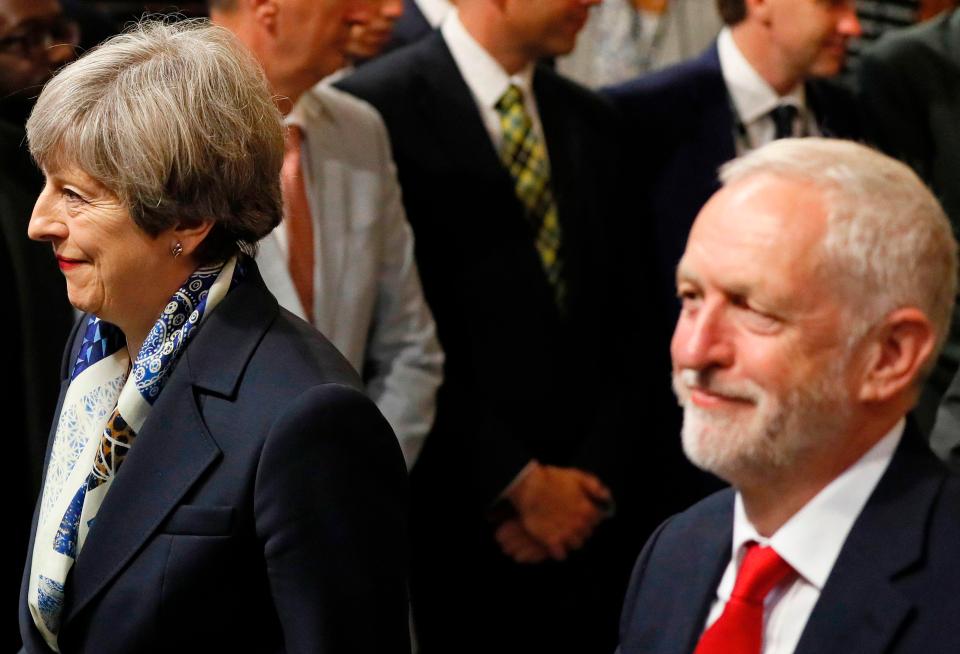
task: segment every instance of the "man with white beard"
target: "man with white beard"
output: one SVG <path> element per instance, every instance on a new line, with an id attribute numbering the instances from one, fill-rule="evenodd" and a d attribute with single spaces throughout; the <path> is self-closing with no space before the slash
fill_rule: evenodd
<path id="1" fill-rule="evenodd" d="M 817 139 L 784 139 L 759 149 L 721 169 L 722 187 L 698 215 L 676 274 L 683 307 L 671 344 L 675 391 L 684 409 L 683 446 L 690 460 L 733 485 L 665 522 L 653 535 L 638 560 L 622 613 L 620 653 L 633 653 L 940 652 L 960 652 L 960 631 L 953 626 L 954 603 L 960 591 L 960 485 L 931 454 L 908 414 L 946 336 L 956 286 L 957 245 L 942 209 L 916 176 L 902 164 L 855 143 Z"/>

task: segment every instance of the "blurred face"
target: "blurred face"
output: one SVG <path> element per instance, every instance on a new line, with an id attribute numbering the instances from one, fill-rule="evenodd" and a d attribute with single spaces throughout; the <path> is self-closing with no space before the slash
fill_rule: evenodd
<path id="1" fill-rule="evenodd" d="M 800 79 L 811 77 L 830 77 L 839 73 L 844 65 L 847 40 L 861 34 L 861 28 L 856 15 L 854 0 L 764 0 L 767 5 L 770 35 L 785 65 Z"/>
<path id="2" fill-rule="evenodd" d="M 590 7 L 600 4 L 601 0 L 505 0 L 505 11 L 513 36 L 517 43 L 523 44 L 530 52 L 531 58 L 562 55 L 570 52 L 575 46 L 577 36 L 587 20 Z"/>
<path id="3" fill-rule="evenodd" d="M 177 239 L 166 232 L 152 238 L 136 225 L 125 207 L 114 194 L 79 169 L 45 171 L 46 184 L 36 203 L 28 228 L 30 239 L 51 242 L 59 266 L 65 277 L 70 302 L 79 310 L 92 313 L 105 320 L 122 326 L 131 319 L 152 322 L 169 295 L 158 300 L 148 292 L 155 285 L 143 283 L 149 278 L 152 282 L 165 278 L 174 261 L 170 247 Z"/>
<path id="4" fill-rule="evenodd" d="M 671 345 L 675 390 L 684 409 L 683 445 L 689 459 L 733 484 L 786 467 L 839 434 L 848 415 L 849 361 L 841 303 L 833 297 L 818 268 L 822 241 L 826 232 L 826 217 L 818 194 L 807 185 L 766 176 L 756 176 L 723 189 L 711 199 L 696 220 L 678 270 L 678 289 L 683 305 Z"/>
<path id="5" fill-rule="evenodd" d="M 323 78 L 344 66 L 350 31 L 353 25 L 367 23 L 371 17 L 371 0 L 277 0 L 275 65 L 287 69 L 287 76 L 300 78 L 298 84 L 304 91 Z"/>
<path id="6" fill-rule="evenodd" d="M 75 25 L 63 18 L 59 4 L 56 0 L 0 0 L 0 97 L 16 94 L 35 96 L 56 68 L 73 58 L 75 45 L 78 41 L 78 32 Z"/>
<path id="7" fill-rule="evenodd" d="M 351 59 L 360 60 L 370 59 L 381 53 L 392 35 L 395 22 L 403 15 L 403 0 L 370 0 L 374 10 L 370 20 L 365 24 L 361 23 L 355 24 L 351 27 L 347 48 L 347 54 Z"/>

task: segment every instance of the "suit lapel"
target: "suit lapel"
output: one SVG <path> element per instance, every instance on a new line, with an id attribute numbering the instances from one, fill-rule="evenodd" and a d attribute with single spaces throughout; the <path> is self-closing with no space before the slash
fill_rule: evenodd
<path id="1" fill-rule="evenodd" d="M 512 193 L 513 185 L 509 174 L 503 166 L 483 123 L 475 101 L 452 56 L 440 32 L 436 31 L 426 38 L 421 51 L 420 74 L 427 91 L 421 95 L 422 115 L 432 123 L 433 131 L 444 151 L 435 161 L 438 167 L 448 167 L 450 161 L 455 161 L 465 174 L 476 175 L 504 186 Z"/>
<path id="2" fill-rule="evenodd" d="M 722 511 L 717 511 L 710 523 L 703 522 L 694 530 L 690 542 L 704 544 L 695 550 L 695 554 L 685 562 L 686 569 L 677 577 L 690 580 L 682 585 L 683 593 L 677 599 L 677 610 L 671 613 L 671 630 L 676 634 L 675 643 L 685 645 L 677 652 L 693 652 L 702 632 L 724 571 L 730 560 L 732 545 L 732 501 L 732 491 Z M 696 610 L 690 611 L 692 601 Z"/>
<path id="3" fill-rule="evenodd" d="M 67 586 L 68 599 L 62 619 L 65 626 L 124 568 L 200 477 L 220 457 L 220 450 L 204 424 L 197 400 L 199 390 L 229 396 L 234 392 L 246 365 L 266 329 L 277 314 L 277 303 L 265 290 L 254 263 L 247 259 L 247 279 L 233 290 L 209 317 L 182 356 L 140 433 L 101 508 L 95 525 L 73 568 Z"/>
<path id="4" fill-rule="evenodd" d="M 315 316 L 328 321 L 324 323 L 312 320 L 320 331 L 332 334 L 341 294 L 335 290 L 342 288 L 345 263 L 352 257 L 348 219 L 352 210 L 350 171 L 334 153 L 342 152 L 344 144 L 351 142 L 351 136 L 343 131 L 343 126 L 337 122 L 334 115 L 325 105 L 319 92 L 311 92 L 304 103 L 305 124 L 310 127 L 320 125 L 323 129 L 310 129 L 308 134 L 309 144 L 309 179 L 313 188 L 308 195 L 311 199 L 316 251 L 316 279 Z"/>
<path id="5" fill-rule="evenodd" d="M 738 130 L 738 118 L 733 114 L 732 103 L 723 76 L 717 47 L 715 43 L 699 59 L 700 80 L 690 86 L 692 106 L 700 108 L 701 119 L 696 123 L 698 127 L 694 135 L 693 142 L 710 163 L 728 161 L 736 157 L 736 143 L 735 136 Z M 716 164 L 708 167 L 711 187 L 718 187 Z"/>
<path id="6" fill-rule="evenodd" d="M 908 569 L 921 563 L 926 545 L 926 525 L 946 475 L 928 451 L 917 429 L 911 421 L 890 465 L 855 524 L 843 547 L 799 642 L 796 653 L 851 652 L 873 654 L 887 651 L 896 634 L 911 615 L 912 603 L 897 589 L 895 580 L 909 574 Z"/>

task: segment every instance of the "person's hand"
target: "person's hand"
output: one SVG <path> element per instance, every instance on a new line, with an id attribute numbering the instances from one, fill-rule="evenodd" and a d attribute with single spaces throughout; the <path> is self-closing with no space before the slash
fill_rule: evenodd
<path id="1" fill-rule="evenodd" d="M 525 564 L 542 562 L 550 556 L 550 552 L 524 529 L 519 520 L 515 518 L 502 523 L 496 530 L 495 537 L 503 552 L 517 563 Z"/>
<path id="2" fill-rule="evenodd" d="M 581 547 L 605 514 L 602 506 L 612 501 L 610 491 L 595 476 L 574 468 L 563 468 L 534 463 L 530 471 L 506 494 L 518 513 L 520 524 L 527 533 L 547 549 L 551 557 L 557 560 L 563 560 L 569 551 Z"/>

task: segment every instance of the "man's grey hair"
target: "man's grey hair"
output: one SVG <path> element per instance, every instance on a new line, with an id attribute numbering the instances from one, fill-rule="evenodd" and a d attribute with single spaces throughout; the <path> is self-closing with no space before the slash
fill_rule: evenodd
<path id="1" fill-rule="evenodd" d="M 935 328 L 938 352 L 947 337 L 957 285 L 957 245 L 950 223 L 936 198 L 908 166 L 872 149 L 853 142 L 834 139 L 808 138 L 777 140 L 721 167 L 720 178 L 726 186 L 760 174 L 806 182 L 822 194 L 827 216 L 827 234 L 824 241 L 823 279 L 840 293 L 851 318 L 849 337 L 854 341 L 894 309 L 913 306 L 924 312 Z M 810 288 L 811 293 L 829 292 L 825 289 Z M 926 362 L 928 371 L 936 357 Z"/>
<path id="2" fill-rule="evenodd" d="M 152 236 L 178 224 L 193 225 L 211 219 L 215 225 L 196 254 L 202 264 L 224 258 L 240 249 L 253 254 L 256 242 L 277 226 L 283 214 L 278 174 L 283 160 L 283 124 L 260 66 L 231 32 L 200 19 L 179 22 L 147 20 L 110 39 L 61 70 L 43 89 L 26 126 L 31 154 L 44 170 L 76 167 L 118 195 L 139 227 Z"/>

